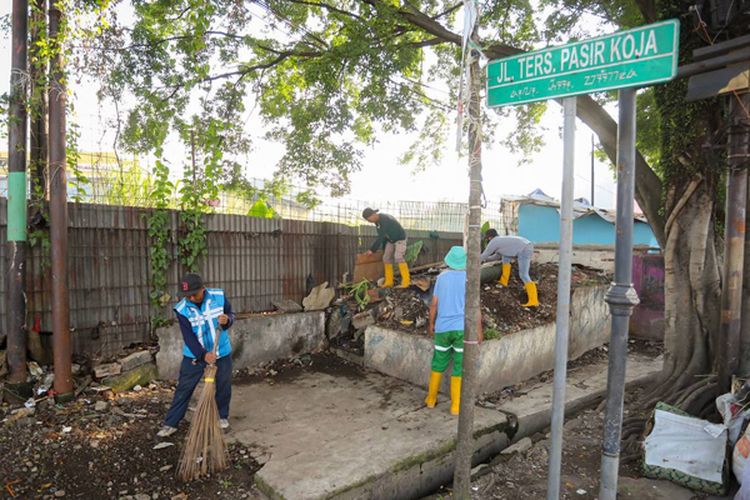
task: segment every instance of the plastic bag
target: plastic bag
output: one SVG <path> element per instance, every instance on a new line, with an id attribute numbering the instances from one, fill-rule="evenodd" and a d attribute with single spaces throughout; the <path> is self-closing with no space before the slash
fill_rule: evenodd
<path id="1" fill-rule="evenodd" d="M 742 407 L 738 402 L 736 397 L 730 393 L 726 393 L 716 398 L 716 405 L 718 412 L 722 415 L 724 424 L 728 429 L 728 433 L 729 445 L 733 447 L 737 442 L 742 432 L 742 428 L 745 422 L 750 416 L 750 410 L 742 411 Z"/>

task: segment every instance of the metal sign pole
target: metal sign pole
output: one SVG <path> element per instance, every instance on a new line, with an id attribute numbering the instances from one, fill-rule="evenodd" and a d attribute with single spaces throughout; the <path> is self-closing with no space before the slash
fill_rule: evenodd
<path id="1" fill-rule="evenodd" d="M 564 142 L 562 191 L 560 217 L 559 265 L 558 278 L 556 329 L 554 381 L 552 409 L 551 435 L 547 497 L 548 500 L 557 500 L 560 496 L 560 483 L 562 454 L 566 375 L 568 349 L 570 298 L 573 228 L 574 160 L 576 105 L 576 96 L 563 99 L 564 120 L 563 138 Z"/>
<path id="2" fill-rule="evenodd" d="M 615 281 L 610 288 L 605 299 L 610 306 L 612 320 L 611 325 L 611 337 L 609 347 L 609 363 L 606 410 L 602 451 L 601 470 L 600 500 L 616 500 L 617 492 L 621 431 L 625 385 L 625 375 L 629 321 L 634 306 L 638 304 L 638 296 L 632 285 L 632 256 L 635 173 L 636 93 L 634 88 L 620 89 L 619 96 L 618 141 L 617 154 L 617 201 L 615 261 Z"/>

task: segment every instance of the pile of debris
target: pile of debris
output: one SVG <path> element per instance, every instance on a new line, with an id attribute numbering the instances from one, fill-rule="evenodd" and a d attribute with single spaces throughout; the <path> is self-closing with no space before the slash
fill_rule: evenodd
<path id="1" fill-rule="evenodd" d="M 441 270 L 435 266 L 414 274 L 411 288 L 405 289 L 396 288 L 373 290 L 373 284 L 365 299 L 360 286 L 357 294 L 353 291 L 339 299 L 328 311 L 327 335 L 332 345 L 362 354 L 364 331 L 368 326 L 374 324 L 387 328 L 419 335 L 427 335 L 429 311 L 434 283 Z M 494 281 L 481 285 L 481 300 L 485 336 L 488 340 L 554 322 L 556 313 L 558 266 L 552 263 L 532 264 L 530 274 L 537 283 L 540 306 L 535 308 L 525 308 L 521 306 L 527 299 L 523 284 L 517 275 L 517 269 L 515 265 L 508 287 L 502 287 Z M 576 265 L 573 267 L 572 284 L 573 288 L 596 285 L 606 285 L 611 281 L 609 276 L 603 271 Z"/>
<path id="2" fill-rule="evenodd" d="M 181 423 L 178 433 L 166 440 L 159 441 L 156 435 L 174 394 L 173 385 L 158 382 L 136 387 L 131 391 L 117 393 L 93 381 L 72 404 L 58 405 L 49 397 L 31 408 L 0 405 L 0 468 L 3 472 L 0 498 L 114 498 L 143 500 L 157 498 L 180 500 L 215 497 L 240 498 L 257 498 L 253 485 L 253 474 L 259 467 L 258 460 L 264 452 L 235 443 L 229 445 L 230 467 L 221 473 L 199 481 L 184 483 L 175 480 L 175 470 L 188 426 L 187 422 Z"/>
<path id="3" fill-rule="evenodd" d="M 125 356 L 108 363 L 99 363 L 94 366 L 94 376 L 101 384 L 111 388 L 113 392 L 123 392 L 137 386 L 142 386 L 149 383 L 157 378 L 157 369 L 154 360 L 154 349 L 139 349 Z"/>
<path id="4" fill-rule="evenodd" d="M 158 347 L 138 345 L 125 350 L 118 356 L 105 361 L 76 355 L 71 366 L 75 397 L 92 384 L 101 386 L 115 393 L 127 391 L 135 387 L 145 386 L 157 378 L 157 370 L 154 360 L 154 354 Z M 0 381 L 0 404 L 3 400 L 12 405 L 24 405 L 27 409 L 34 408 L 37 404 L 54 396 L 54 379 L 53 366 L 32 360 L 27 363 L 28 373 L 27 383 L 12 388 Z M 0 378 L 4 377 L 8 371 L 4 351 L 0 351 Z"/>

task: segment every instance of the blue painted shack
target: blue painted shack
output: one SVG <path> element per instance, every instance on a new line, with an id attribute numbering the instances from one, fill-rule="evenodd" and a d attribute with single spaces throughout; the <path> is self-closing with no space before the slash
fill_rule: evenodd
<path id="1" fill-rule="evenodd" d="M 519 197 L 504 197 L 502 201 L 502 209 L 505 226 L 511 234 L 517 234 L 526 238 L 535 243 L 558 243 L 560 238 L 559 215 L 559 202 L 537 190 L 527 196 Z M 590 206 L 586 199 L 579 199 L 574 203 L 573 245 L 591 245 L 612 246 L 615 242 L 615 212 Z M 634 220 L 634 229 L 633 242 L 634 246 L 646 246 L 658 249 L 658 244 L 651 228 L 643 215 L 635 215 Z"/>

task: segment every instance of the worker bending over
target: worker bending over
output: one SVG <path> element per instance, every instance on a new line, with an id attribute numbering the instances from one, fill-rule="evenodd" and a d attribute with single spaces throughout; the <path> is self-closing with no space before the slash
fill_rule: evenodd
<path id="1" fill-rule="evenodd" d="M 528 300 L 522 307 L 537 307 L 539 304 L 536 284 L 530 278 L 529 271 L 534 249 L 533 244 L 528 240 L 519 236 L 499 236 L 495 229 L 489 229 L 486 234 L 487 245 L 481 256 L 481 262 L 502 260 L 502 273 L 499 282 L 502 286 L 507 286 L 509 281 L 511 269 L 511 258 L 517 258 L 519 275 L 524 284 Z"/>
<path id="2" fill-rule="evenodd" d="M 367 207 L 362 214 L 363 218 L 376 225 L 378 235 L 367 254 L 370 255 L 379 250 L 384 249 L 383 257 L 385 276 L 384 288 L 391 288 L 394 284 L 394 262 L 398 264 L 401 277 L 401 288 L 408 288 L 410 284 L 410 273 L 405 257 L 407 246 L 407 240 L 405 231 L 398 221 L 392 216 Z"/>

